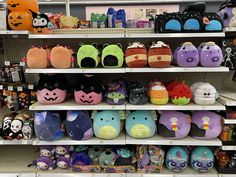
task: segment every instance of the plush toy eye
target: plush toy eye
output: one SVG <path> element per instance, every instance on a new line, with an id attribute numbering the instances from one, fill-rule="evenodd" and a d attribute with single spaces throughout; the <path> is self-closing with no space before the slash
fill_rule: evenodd
<path id="1" fill-rule="evenodd" d="M 202 167 L 202 163 L 200 162 L 198 162 L 194 165 L 199 168 Z"/>
<path id="2" fill-rule="evenodd" d="M 92 85 L 91 90 L 94 90 L 94 87 Z"/>
<path id="3" fill-rule="evenodd" d="M 207 49 L 209 50 L 210 48 L 208 45 Z"/>
<path id="4" fill-rule="evenodd" d="M 133 117 L 133 120 L 135 120 L 135 117 Z"/>
<path id="5" fill-rule="evenodd" d="M 71 131 L 70 134 L 71 138 L 73 135 L 73 133 Z"/>
<path id="6" fill-rule="evenodd" d="M 182 50 L 185 50 L 187 48 L 183 47 Z"/>
<path id="7" fill-rule="evenodd" d="M 208 168 L 212 168 L 213 167 L 213 163 L 211 162 L 210 161 L 207 165 Z"/>
<path id="8" fill-rule="evenodd" d="M 176 163 L 175 162 L 171 162 L 169 163 L 170 167 L 175 167 L 176 165 Z"/>
<path id="9" fill-rule="evenodd" d="M 114 120 L 114 118 L 111 119 Z"/>
<path id="10" fill-rule="evenodd" d="M 54 91 L 53 95 L 55 96 L 56 94 Z"/>
<path id="11" fill-rule="evenodd" d="M 185 168 L 187 164 L 185 162 L 180 165 L 182 166 L 180 167 Z"/>
<path id="12" fill-rule="evenodd" d="M 208 97 L 209 96 L 212 94 L 208 93 Z"/>
<path id="13" fill-rule="evenodd" d="M 22 17 L 20 16 L 18 16 L 17 19 L 22 19 Z"/>
<path id="14" fill-rule="evenodd" d="M 147 120 L 147 117 L 145 117 L 145 120 Z"/>
<path id="15" fill-rule="evenodd" d="M 208 95 L 206 94 L 208 93 L 204 93 L 204 96 Z"/>
<path id="16" fill-rule="evenodd" d="M 55 87 L 58 87 L 58 83 L 55 83 Z"/>
<path id="17" fill-rule="evenodd" d="M 11 17 L 10 15 L 9 19 L 13 19 L 12 15 Z"/>
<path id="18" fill-rule="evenodd" d="M 100 118 L 101 121 L 103 121 L 103 118 Z"/>

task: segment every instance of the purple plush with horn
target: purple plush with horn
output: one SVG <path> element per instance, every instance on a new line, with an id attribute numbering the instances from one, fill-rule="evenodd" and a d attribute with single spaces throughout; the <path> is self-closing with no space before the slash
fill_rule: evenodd
<path id="1" fill-rule="evenodd" d="M 184 43 L 174 51 L 174 64 L 175 64 L 182 67 L 193 67 L 198 65 L 199 61 L 199 56 L 197 48 L 190 42 L 186 42 Z"/>
<path id="2" fill-rule="evenodd" d="M 53 170 L 55 167 L 56 166 L 55 161 L 47 157 L 41 157 L 37 160 L 36 164 L 37 162 L 37 168 L 43 170 Z"/>
<path id="3" fill-rule="evenodd" d="M 40 156 L 43 157 L 53 158 L 54 156 L 55 150 L 55 146 L 47 145 L 43 145 L 45 146 L 40 146 Z"/>
<path id="4" fill-rule="evenodd" d="M 222 117 L 219 115 L 213 112 L 207 111 L 197 111 L 193 113 L 192 118 L 192 122 L 190 134 L 195 138 L 200 139 L 213 139 L 219 136 L 222 130 Z"/>
<path id="5" fill-rule="evenodd" d="M 57 159 L 57 166 L 62 169 L 67 169 L 72 167 L 72 161 L 71 157 L 59 156 Z"/>
<path id="6" fill-rule="evenodd" d="M 215 67 L 220 66 L 223 61 L 223 56 L 221 48 L 213 42 L 206 42 L 208 43 L 204 43 L 200 44 L 199 48 L 198 48 L 200 59 L 200 65 L 207 67 Z"/>
<path id="7" fill-rule="evenodd" d="M 189 115 L 179 112 L 175 111 L 162 111 L 161 114 L 159 121 L 158 129 L 161 136 L 171 139 L 180 139 L 185 138 L 188 134 L 190 130 L 191 126 L 191 119 L 189 116 Z"/>

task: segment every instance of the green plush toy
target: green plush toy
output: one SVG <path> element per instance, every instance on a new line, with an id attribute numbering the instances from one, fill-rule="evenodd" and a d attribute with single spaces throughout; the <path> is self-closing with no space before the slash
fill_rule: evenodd
<path id="1" fill-rule="evenodd" d="M 124 60 L 124 55 L 121 44 L 114 44 L 110 45 L 106 44 L 103 46 L 104 48 L 102 52 L 102 66 L 104 67 L 117 68 L 122 67 Z"/>
<path id="2" fill-rule="evenodd" d="M 95 44 L 91 45 L 80 45 L 82 46 L 78 49 L 77 58 L 77 62 L 79 67 L 82 68 L 92 68 L 97 67 L 100 61 L 99 52 L 98 48 L 97 50 L 97 45 Z"/>

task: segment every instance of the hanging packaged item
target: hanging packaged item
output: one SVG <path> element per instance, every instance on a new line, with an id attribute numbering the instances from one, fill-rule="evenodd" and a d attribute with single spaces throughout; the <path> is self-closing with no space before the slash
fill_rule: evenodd
<path id="1" fill-rule="evenodd" d="M 107 26 L 107 16 L 104 14 L 100 14 L 92 13 L 91 16 L 91 27 L 94 28 L 106 28 Z"/>

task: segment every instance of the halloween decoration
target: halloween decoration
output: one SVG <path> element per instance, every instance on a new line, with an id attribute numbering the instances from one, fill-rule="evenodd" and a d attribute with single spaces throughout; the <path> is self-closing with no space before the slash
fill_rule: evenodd
<path id="1" fill-rule="evenodd" d="M 132 137 L 135 138 L 147 138 L 151 137 L 155 134 L 156 130 L 156 125 L 155 121 L 157 117 L 155 111 L 135 111 L 130 113 L 128 112 L 127 114 L 125 126 L 127 134 Z"/>
<path id="2" fill-rule="evenodd" d="M 18 140 L 23 139 L 22 127 L 23 127 L 25 120 L 23 116 L 17 115 L 19 116 L 17 116 L 13 119 L 11 123 L 10 132 L 7 137 L 8 140 L 16 139 Z"/>
<path id="3" fill-rule="evenodd" d="M 53 170 L 56 166 L 56 161 L 47 157 L 40 157 L 37 161 L 37 169 L 44 170 Z"/>
<path id="4" fill-rule="evenodd" d="M 218 13 L 221 18 L 224 27 L 236 27 L 236 11 L 235 4 L 231 1 L 225 1 L 221 6 L 219 12 L 220 13 Z"/>
<path id="5" fill-rule="evenodd" d="M 184 43 L 174 51 L 174 61 L 173 59 L 174 64 L 175 64 L 182 67 L 193 67 L 198 65 L 199 61 L 199 56 L 197 48 L 190 42 L 186 42 Z"/>
<path id="6" fill-rule="evenodd" d="M 94 147 L 90 147 L 88 150 L 88 154 L 91 159 L 92 159 L 94 165 L 95 164 L 99 164 L 99 157 L 103 151 L 103 147 L 101 146 L 92 146 Z"/>
<path id="7" fill-rule="evenodd" d="M 36 0 L 8 0 L 6 1 L 7 7 L 10 11 L 26 11 L 30 12 L 30 11 L 35 13 L 39 12 L 39 8 L 38 1 Z"/>
<path id="8" fill-rule="evenodd" d="M 192 136 L 195 138 L 200 139 L 213 139 L 219 136 L 222 130 L 222 117 L 213 112 L 207 111 L 197 111 L 192 114 L 192 124 L 190 134 Z"/>
<path id="9" fill-rule="evenodd" d="M 57 46 L 52 48 L 50 56 L 50 60 L 51 64 L 54 68 L 63 69 L 71 68 L 73 65 L 74 60 L 72 54 L 73 56 L 73 52 L 74 53 L 72 49 L 67 46 L 65 47 L 57 45 Z"/>
<path id="10" fill-rule="evenodd" d="M 92 159 L 84 152 L 81 152 L 77 153 L 73 153 L 72 158 L 72 166 L 80 165 L 83 166 L 90 165 L 92 163 Z"/>
<path id="11" fill-rule="evenodd" d="M 56 157 L 63 156 L 67 158 L 70 157 L 71 146 L 69 145 L 58 145 L 58 147 L 57 145 L 55 149 Z"/>
<path id="12" fill-rule="evenodd" d="M 205 23 L 204 30 L 204 31 L 209 32 L 222 32 L 223 30 L 223 25 L 220 15 L 216 13 L 207 12 L 205 15 L 205 16 L 209 21 L 206 25 Z"/>
<path id="13" fill-rule="evenodd" d="M 44 146 L 40 146 L 40 151 L 39 149 L 40 155 L 40 157 L 46 157 L 52 159 L 54 159 L 55 151 L 55 146 L 51 146 L 45 145 Z"/>
<path id="14" fill-rule="evenodd" d="M 125 115 L 126 114 L 122 111 L 100 111 L 102 112 L 93 111 L 92 115 L 93 123 L 93 129 L 96 137 L 103 139 L 113 139 L 117 137 L 119 135 L 121 127 L 121 119 L 124 119 Z"/>
<path id="15" fill-rule="evenodd" d="M 117 149 L 117 155 L 116 160 L 114 165 L 117 166 L 126 166 L 131 165 L 133 160 L 133 156 L 132 152 L 128 149 L 126 149 L 120 148 L 122 149 Z"/>
<path id="16" fill-rule="evenodd" d="M 13 11 L 9 13 L 8 18 L 8 23 L 11 29 L 14 30 L 32 30 L 32 16 L 30 12 L 26 11 Z"/>
<path id="17" fill-rule="evenodd" d="M 38 14 L 34 15 L 33 13 L 33 33 L 40 34 L 48 34 L 52 33 L 53 24 L 50 21 L 47 15 L 45 14 Z"/>
<path id="18" fill-rule="evenodd" d="M 106 150 L 100 154 L 99 159 L 99 163 L 102 167 L 107 166 L 113 166 L 115 162 L 116 158 L 116 154 L 112 151 L 109 149 Z"/>
<path id="19" fill-rule="evenodd" d="M 11 124 L 16 115 L 15 113 L 11 113 L 13 114 L 8 114 L 4 116 L 2 123 L 1 135 L 3 139 L 7 139 L 7 137 L 9 134 L 11 130 Z"/>
<path id="20" fill-rule="evenodd" d="M 90 139 L 93 135 L 92 122 L 88 112 L 84 111 L 68 111 L 67 114 L 67 118 L 65 122 L 67 133 L 70 138 L 74 140 L 85 140 Z"/>
<path id="21" fill-rule="evenodd" d="M 34 118 L 34 126 L 36 137 L 41 140 L 46 141 L 53 141 L 61 139 L 64 135 L 64 130 L 62 126 L 59 113 L 51 112 L 36 112 Z"/>
<path id="22" fill-rule="evenodd" d="M 105 44 L 102 52 L 102 65 L 103 67 L 114 68 L 118 68 L 122 67 L 124 60 L 124 53 L 123 53 L 121 44 L 113 44 L 111 45 Z"/>
<path id="23" fill-rule="evenodd" d="M 57 167 L 58 167 L 62 169 L 66 169 L 71 168 L 72 164 L 72 158 L 71 157 L 59 156 L 57 159 L 57 163 L 56 161 Z"/>
<path id="24" fill-rule="evenodd" d="M 77 28 L 78 26 L 78 18 L 73 16 L 68 16 L 62 15 L 60 18 L 59 25 L 61 30 L 62 29 L 70 29 Z"/>
<path id="25" fill-rule="evenodd" d="M 188 163 L 189 159 L 187 151 L 183 148 L 179 146 L 174 146 L 169 149 L 166 155 L 166 159 L 165 161 L 167 168 L 171 170 L 175 173 L 178 173 L 183 171 L 188 165 Z"/>
<path id="26" fill-rule="evenodd" d="M 180 112 L 174 111 L 161 111 L 161 115 L 159 120 L 158 129 L 160 135 L 166 138 L 173 139 L 181 139 L 186 137 L 190 131 L 191 125 L 191 119 L 189 115 Z"/>
<path id="27" fill-rule="evenodd" d="M 191 165 L 193 169 L 197 171 L 202 173 L 206 173 L 209 169 L 213 168 L 214 162 L 214 156 L 211 150 L 207 147 L 198 147 L 192 152 L 191 157 Z"/>
<path id="28" fill-rule="evenodd" d="M 103 94 L 102 94 L 104 89 L 103 86 L 98 78 L 93 75 L 84 75 L 79 78 L 79 82 L 75 87 L 74 95 L 75 99 L 78 104 L 85 104 L 92 105 L 99 104 L 102 100 Z"/>
<path id="29" fill-rule="evenodd" d="M 145 67 L 147 64 L 147 50 L 143 44 L 139 42 L 135 42 L 131 44 L 130 43 L 125 52 L 125 60 L 128 67 L 133 68 L 131 67 L 136 68 Z"/>
<path id="30" fill-rule="evenodd" d="M 25 140 L 29 140 L 33 138 L 34 130 L 33 125 L 33 121 L 31 120 L 29 120 L 25 122 L 22 128 L 22 130 L 23 136 Z"/>
<path id="31" fill-rule="evenodd" d="M 219 151 L 218 153 L 217 151 L 216 157 L 218 165 L 219 163 L 220 168 L 224 168 L 227 167 L 230 161 L 230 155 L 229 157 L 230 154 L 224 151 Z"/>
<path id="32" fill-rule="evenodd" d="M 125 103 L 126 102 L 127 92 L 126 94 L 126 89 L 125 85 L 123 81 L 114 81 L 108 84 L 108 90 L 105 96 L 106 96 L 106 100 L 108 104 L 117 105 L 121 105 Z"/>
<path id="33" fill-rule="evenodd" d="M 77 63 L 80 68 L 93 68 L 97 67 L 100 61 L 99 51 L 96 44 L 90 45 L 84 45 L 82 44 L 78 50 L 77 55 Z"/>
<path id="34" fill-rule="evenodd" d="M 157 68 L 162 68 L 169 67 L 171 63 L 172 57 L 172 53 L 170 48 L 169 45 L 168 45 L 161 41 L 159 41 L 155 43 L 153 42 L 149 49 L 148 54 L 148 62 L 150 67 Z"/>
<path id="35" fill-rule="evenodd" d="M 46 75 L 42 74 L 41 76 L 40 74 L 40 78 L 38 82 L 37 89 L 37 99 L 40 104 L 57 104 L 62 102 L 65 100 L 67 92 L 66 90 L 68 87 L 66 78 L 62 75 Z"/>
<path id="36" fill-rule="evenodd" d="M 141 83 L 137 82 L 129 82 L 127 85 L 128 94 L 129 99 L 129 103 L 133 104 L 134 105 L 143 105 L 147 103 L 148 101 L 147 90 Z"/>

